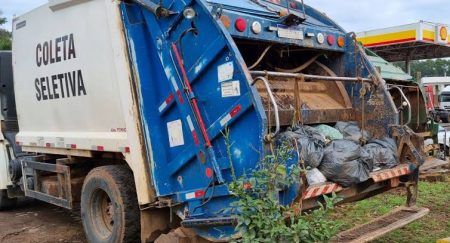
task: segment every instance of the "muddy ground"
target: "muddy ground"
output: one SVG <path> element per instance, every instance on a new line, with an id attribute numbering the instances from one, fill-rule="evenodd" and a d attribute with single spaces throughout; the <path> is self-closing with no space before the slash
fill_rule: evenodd
<path id="1" fill-rule="evenodd" d="M 86 242 L 80 218 L 79 210 L 70 211 L 54 206 L 34 200 L 23 200 L 18 203 L 16 208 L 8 211 L 0 212 L 0 243 L 14 243 L 18 242 L 25 243 L 54 243 L 67 242 L 82 243 Z"/>

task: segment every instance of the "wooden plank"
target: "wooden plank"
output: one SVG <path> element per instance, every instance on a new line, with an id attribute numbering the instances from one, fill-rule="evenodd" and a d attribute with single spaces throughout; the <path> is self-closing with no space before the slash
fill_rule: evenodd
<path id="1" fill-rule="evenodd" d="M 449 165 L 449 162 L 447 161 L 440 160 L 436 158 L 431 157 L 427 157 L 424 164 L 420 167 L 420 170 L 421 172 L 441 166 L 448 165 Z"/>
<path id="2" fill-rule="evenodd" d="M 410 223 L 423 217 L 429 213 L 429 209 L 425 208 L 417 208 L 399 207 L 388 214 L 380 217 L 372 221 L 341 233 L 331 241 L 335 243 L 341 242 L 356 243 L 362 243 L 369 242 L 378 238 L 390 232 L 400 228 Z M 379 222 L 384 222 L 388 218 L 396 214 L 402 211 L 409 212 L 414 212 L 406 217 L 400 218 L 393 223 L 390 224 L 377 229 L 366 232 L 362 235 L 355 237 L 349 241 L 345 239 L 346 235 L 351 235 L 358 230 L 360 231 L 364 231 L 363 228 L 367 228 Z"/>

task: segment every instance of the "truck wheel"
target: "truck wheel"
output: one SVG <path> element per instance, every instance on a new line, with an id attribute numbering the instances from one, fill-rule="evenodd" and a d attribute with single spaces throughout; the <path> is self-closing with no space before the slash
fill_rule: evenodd
<path id="1" fill-rule="evenodd" d="M 94 243 L 110 242 L 117 243 L 140 242 L 140 214 L 132 172 L 125 166 L 116 165 L 112 166 L 104 166 L 93 169 L 86 178 L 82 189 L 81 202 L 81 214 L 84 230 L 88 241 Z"/>
<path id="2" fill-rule="evenodd" d="M 5 190 L 0 190 L 0 211 L 2 211 L 14 207 L 17 201 L 17 198 L 8 198 L 7 191 Z"/>

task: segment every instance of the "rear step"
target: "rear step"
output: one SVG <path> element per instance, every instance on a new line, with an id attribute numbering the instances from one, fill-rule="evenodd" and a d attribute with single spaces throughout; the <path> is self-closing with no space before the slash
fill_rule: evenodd
<path id="1" fill-rule="evenodd" d="M 392 231 L 400 228 L 410 223 L 423 217 L 429 213 L 429 209 L 425 208 L 405 207 L 399 207 L 391 212 L 372 221 L 349 230 L 342 232 L 333 238 L 332 242 L 335 243 L 341 242 L 352 243 L 362 243 L 371 241 L 380 237 Z"/>

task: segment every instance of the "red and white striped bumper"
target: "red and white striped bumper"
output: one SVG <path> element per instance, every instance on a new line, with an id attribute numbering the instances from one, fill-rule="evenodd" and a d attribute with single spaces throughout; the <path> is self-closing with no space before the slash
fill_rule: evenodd
<path id="1" fill-rule="evenodd" d="M 317 197 L 323 195 L 329 194 L 334 192 L 335 193 L 342 191 L 344 188 L 337 184 L 330 182 L 326 182 L 328 183 L 317 185 L 313 185 L 307 188 L 303 195 L 302 199 L 304 200 Z M 410 173 L 409 164 L 403 164 L 391 169 L 383 170 L 371 173 L 370 176 L 374 181 L 374 182 L 378 182 L 385 181 L 390 179 L 399 177 L 404 175 L 408 175 Z"/>
<path id="2" fill-rule="evenodd" d="M 391 169 L 383 170 L 371 173 L 371 178 L 376 182 L 385 181 L 394 178 L 399 177 L 404 175 L 408 175 L 410 172 L 409 165 L 407 164 L 402 164 L 404 165 L 400 165 Z"/>

